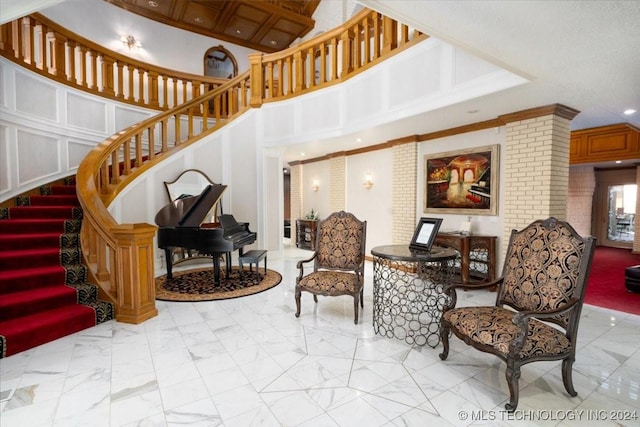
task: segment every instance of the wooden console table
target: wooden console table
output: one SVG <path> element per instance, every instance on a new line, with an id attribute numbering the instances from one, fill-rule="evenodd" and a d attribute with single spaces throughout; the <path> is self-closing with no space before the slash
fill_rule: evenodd
<path id="1" fill-rule="evenodd" d="M 465 235 L 458 233 L 439 232 L 436 237 L 435 244 L 442 246 L 450 247 L 457 250 L 460 254 L 460 265 L 456 266 L 459 271 L 462 282 L 466 284 L 476 282 L 482 283 L 491 281 L 495 279 L 496 269 L 496 245 L 497 237 L 484 235 Z"/>
<path id="2" fill-rule="evenodd" d="M 317 220 L 312 220 L 296 219 L 296 245 L 298 248 L 305 249 L 315 250 L 316 231 L 316 227 L 318 222 Z"/>

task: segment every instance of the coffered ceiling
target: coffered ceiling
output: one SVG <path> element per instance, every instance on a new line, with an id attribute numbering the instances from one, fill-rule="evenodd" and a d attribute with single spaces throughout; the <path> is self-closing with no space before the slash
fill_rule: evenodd
<path id="1" fill-rule="evenodd" d="M 313 29 L 315 21 L 311 18 L 321 0 L 104 0 L 128 11 L 165 24 L 267 53 L 278 51 L 287 48 L 298 38 L 303 36 Z"/>

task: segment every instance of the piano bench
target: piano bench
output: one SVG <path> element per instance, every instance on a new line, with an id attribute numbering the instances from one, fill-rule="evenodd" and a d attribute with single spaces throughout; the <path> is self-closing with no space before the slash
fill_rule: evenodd
<path id="1" fill-rule="evenodd" d="M 259 272 L 259 262 L 264 259 L 264 269 L 266 275 L 267 269 L 267 250 L 250 250 L 239 257 L 239 269 L 243 272 L 243 263 L 249 263 L 249 271 L 252 271 L 252 264 L 256 263 L 256 271 Z"/>

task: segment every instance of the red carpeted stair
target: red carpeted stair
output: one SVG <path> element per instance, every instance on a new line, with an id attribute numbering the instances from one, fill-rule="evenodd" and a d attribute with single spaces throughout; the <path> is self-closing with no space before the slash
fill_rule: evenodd
<path id="1" fill-rule="evenodd" d="M 18 206 L 0 209 L 0 357 L 9 356 L 90 327 L 114 318 L 113 304 L 98 299 L 97 286 L 86 283 L 86 269 L 82 263 L 79 241 L 79 234 L 82 212 L 79 206 L 74 185 L 55 185 L 41 188 L 43 195 L 16 198 Z"/>

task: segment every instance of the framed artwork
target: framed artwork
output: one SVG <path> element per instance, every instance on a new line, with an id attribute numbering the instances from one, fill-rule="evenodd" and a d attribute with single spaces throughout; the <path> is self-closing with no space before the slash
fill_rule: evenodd
<path id="1" fill-rule="evenodd" d="M 441 218 L 428 218 L 422 217 L 419 222 L 414 232 L 412 240 L 409 247 L 413 250 L 429 252 L 431 248 L 441 224 L 442 220 Z"/>
<path id="2" fill-rule="evenodd" d="M 434 154 L 424 155 L 424 213 L 435 213 L 487 215 L 497 215 L 498 209 L 498 198 L 499 144 L 470 149 Z"/>

